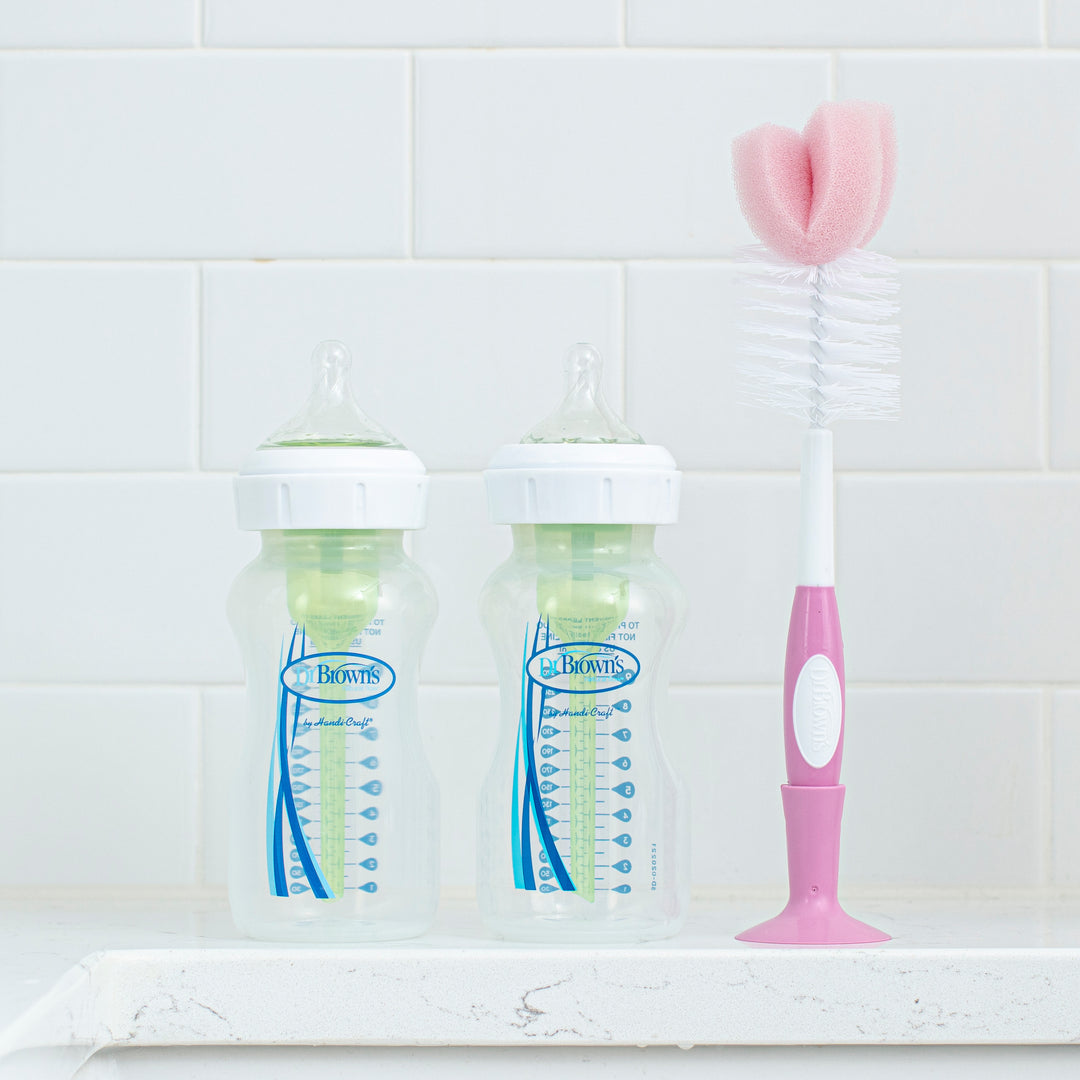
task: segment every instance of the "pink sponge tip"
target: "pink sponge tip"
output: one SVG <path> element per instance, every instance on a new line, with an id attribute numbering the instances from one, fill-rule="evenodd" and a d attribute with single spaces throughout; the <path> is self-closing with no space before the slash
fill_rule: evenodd
<path id="1" fill-rule="evenodd" d="M 879 229 L 891 200 L 896 171 L 896 141 L 892 112 L 887 106 L 869 101 L 825 102 L 816 109 L 802 133 L 767 123 L 740 136 L 733 142 L 733 162 L 736 190 L 741 208 L 756 237 L 778 253 L 807 265 L 829 262 L 853 247 L 865 245 Z"/>

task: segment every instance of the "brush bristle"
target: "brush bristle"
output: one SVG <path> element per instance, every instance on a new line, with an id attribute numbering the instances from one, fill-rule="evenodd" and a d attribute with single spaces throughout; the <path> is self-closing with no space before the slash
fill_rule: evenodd
<path id="1" fill-rule="evenodd" d="M 840 417 L 895 418 L 899 415 L 900 381 L 893 367 L 900 359 L 899 328 L 892 320 L 898 314 L 898 277 L 893 259 L 857 248 L 823 265 L 806 265 L 786 259 L 757 244 L 741 251 L 740 302 L 748 317 L 739 327 L 743 338 L 739 365 L 743 399 L 748 403 L 795 414 L 816 426 L 825 426 Z"/>

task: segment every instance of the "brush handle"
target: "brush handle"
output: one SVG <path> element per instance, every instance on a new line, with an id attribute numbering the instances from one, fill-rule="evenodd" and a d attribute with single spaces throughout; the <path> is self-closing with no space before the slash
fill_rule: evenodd
<path id="1" fill-rule="evenodd" d="M 799 586 L 831 586 L 835 584 L 834 555 L 833 445 L 831 433 L 828 429 L 810 428 L 804 435 L 802 447 L 798 581 Z"/>
<path id="2" fill-rule="evenodd" d="M 788 784 L 798 786 L 836 786 L 839 782 L 843 743 L 845 695 L 843 648 L 835 590 L 830 586 L 800 586 L 796 589 L 789 627 L 785 668 L 784 707 L 785 750 Z"/>

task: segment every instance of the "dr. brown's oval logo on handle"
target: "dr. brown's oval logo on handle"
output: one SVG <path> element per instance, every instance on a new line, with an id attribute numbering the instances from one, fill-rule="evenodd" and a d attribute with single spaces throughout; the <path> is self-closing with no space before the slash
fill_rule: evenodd
<path id="1" fill-rule="evenodd" d="M 829 658 L 822 654 L 815 654 L 805 662 L 796 682 L 793 698 L 793 724 L 796 741 L 802 758 L 813 768 L 821 768 L 828 764 L 836 752 L 841 732 L 843 701 L 839 678 L 835 668 Z"/>

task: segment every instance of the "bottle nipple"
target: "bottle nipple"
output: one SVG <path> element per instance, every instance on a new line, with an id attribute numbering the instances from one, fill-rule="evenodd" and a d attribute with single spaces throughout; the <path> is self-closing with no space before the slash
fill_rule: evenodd
<path id="1" fill-rule="evenodd" d="M 528 432 L 520 441 L 528 443 L 643 443 L 644 439 L 625 424 L 607 403 L 601 385 L 602 359 L 597 349 L 587 343 L 578 343 L 570 348 L 565 359 L 566 395 L 556 410 Z"/>
<path id="2" fill-rule="evenodd" d="M 312 355 L 312 388 L 309 398 L 299 413 L 268 437 L 261 447 L 307 446 L 342 447 L 352 446 L 401 448 L 402 444 L 389 432 L 366 415 L 355 399 L 350 382 L 351 353 L 341 341 L 327 340 L 318 345 Z"/>

